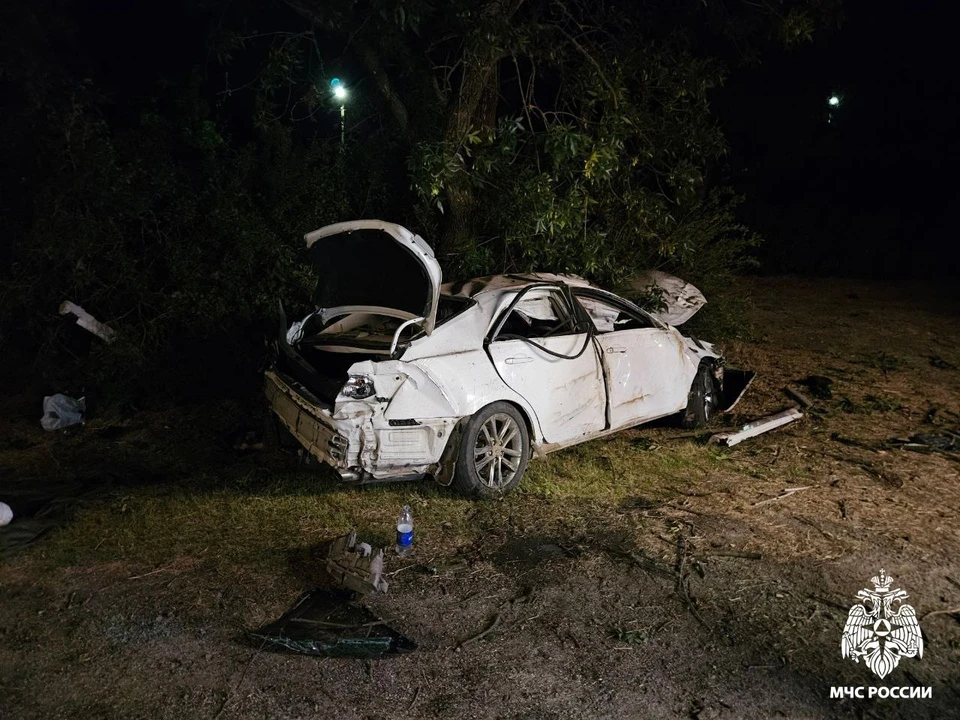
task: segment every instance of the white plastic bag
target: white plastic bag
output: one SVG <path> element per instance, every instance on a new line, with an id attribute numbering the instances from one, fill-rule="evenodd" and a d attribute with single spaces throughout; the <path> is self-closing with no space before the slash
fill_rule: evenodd
<path id="1" fill-rule="evenodd" d="M 43 416 L 41 420 L 41 425 L 45 430 L 50 431 L 61 429 L 84 422 L 85 408 L 85 398 L 76 399 L 60 394 L 44 397 L 43 406 Z"/>
<path id="2" fill-rule="evenodd" d="M 0 502 L 0 527 L 8 525 L 12 521 L 13 515 L 12 509 L 5 502 Z"/>

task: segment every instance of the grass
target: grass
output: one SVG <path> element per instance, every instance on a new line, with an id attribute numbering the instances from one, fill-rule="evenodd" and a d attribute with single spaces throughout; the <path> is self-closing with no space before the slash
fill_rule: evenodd
<path id="1" fill-rule="evenodd" d="M 895 372 L 903 369 L 908 365 L 904 359 L 886 352 L 887 351 L 880 351 L 866 356 L 856 362 L 881 371 L 885 375 L 890 372 Z"/>
<path id="2" fill-rule="evenodd" d="M 431 482 L 346 487 L 338 484 L 329 473 L 296 469 L 277 472 L 262 466 L 203 471 L 176 483 L 123 488 L 78 508 L 71 521 L 39 547 L 44 563 L 55 566 L 87 566 L 119 561 L 144 571 L 177 563 L 197 563 L 212 573 L 232 573 L 238 568 L 270 574 L 284 571 L 291 552 L 308 549 L 354 528 L 362 539 L 392 548 L 395 518 L 403 504 L 410 504 L 414 515 L 418 558 L 435 562 L 507 534 L 552 533 L 573 540 L 596 529 L 596 519 L 603 517 L 602 527 L 629 531 L 633 521 L 618 510 L 630 496 L 658 497 L 691 483 L 718 463 L 711 450 L 686 441 L 654 446 L 635 443 L 627 432 L 612 439 L 596 441 L 531 462 L 526 478 L 517 491 L 495 501 L 474 501 Z"/>
<path id="3" fill-rule="evenodd" d="M 841 397 L 835 404 L 836 409 L 847 414 L 866 414 L 891 412 L 902 409 L 903 405 L 899 400 L 886 396 L 881 396 L 870 394 L 864 395 L 863 402 L 858 403 L 845 396 Z"/>

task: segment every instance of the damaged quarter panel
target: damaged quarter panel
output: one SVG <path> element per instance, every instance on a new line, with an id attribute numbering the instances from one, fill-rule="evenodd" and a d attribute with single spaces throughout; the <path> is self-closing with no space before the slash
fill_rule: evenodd
<path id="1" fill-rule="evenodd" d="M 361 401 L 338 396 L 333 418 L 357 425 L 356 430 L 351 436 L 347 454 L 365 474 L 378 478 L 424 473 L 439 460 L 455 420 L 452 407 L 441 391 L 418 366 L 401 361 L 364 361 L 351 366 L 350 375 L 364 375 L 373 379 L 375 395 Z"/>

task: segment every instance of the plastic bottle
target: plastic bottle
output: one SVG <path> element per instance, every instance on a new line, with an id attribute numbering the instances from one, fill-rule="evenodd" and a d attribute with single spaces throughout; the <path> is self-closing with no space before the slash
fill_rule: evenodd
<path id="1" fill-rule="evenodd" d="M 409 506 L 404 506 L 400 515 L 397 519 L 397 532 L 396 551 L 398 555 L 403 556 L 407 555 L 412 551 L 413 537 L 413 518 Z"/>

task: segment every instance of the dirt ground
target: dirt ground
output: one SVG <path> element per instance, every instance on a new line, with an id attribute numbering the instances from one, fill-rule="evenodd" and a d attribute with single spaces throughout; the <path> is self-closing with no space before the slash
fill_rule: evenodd
<path id="1" fill-rule="evenodd" d="M 813 374 L 832 378 L 832 398 L 819 399 L 801 421 L 728 450 L 667 425 L 623 432 L 534 462 L 519 491 L 497 502 L 470 502 L 428 482 L 347 489 L 282 453 L 240 452 L 218 440 L 260 402 L 95 418 L 83 429 L 49 435 L 38 428 L 38 397 L 22 392 L 9 395 L 7 417 L 0 419 L 0 491 L 63 487 L 69 502 L 32 501 L 33 523 L 58 525 L 24 551 L 7 553 L 0 568 L 0 718 L 684 718 L 960 718 L 960 453 L 905 450 L 897 440 L 958 430 L 960 417 L 960 306 L 941 290 L 883 283 L 775 278 L 743 283 L 753 298 L 753 339 L 725 344 L 731 365 L 757 370 L 758 379 L 733 416 L 717 419 L 717 428 L 736 425 L 791 404 L 783 389 Z M 388 557 L 389 593 L 367 599 L 367 606 L 419 644 L 413 653 L 370 661 L 310 657 L 262 651 L 243 634 L 276 618 L 304 591 L 324 582 L 318 546 L 353 527 L 372 542 L 389 543 L 394 516 L 404 502 L 414 506 L 418 547 L 411 558 Z M 923 658 L 906 658 L 883 682 L 839 652 L 846 612 L 882 567 L 907 592 L 924 630 Z M 932 687 L 932 699 L 830 699 L 830 686 Z M 458 647 L 496 622 L 494 631 Z"/>

